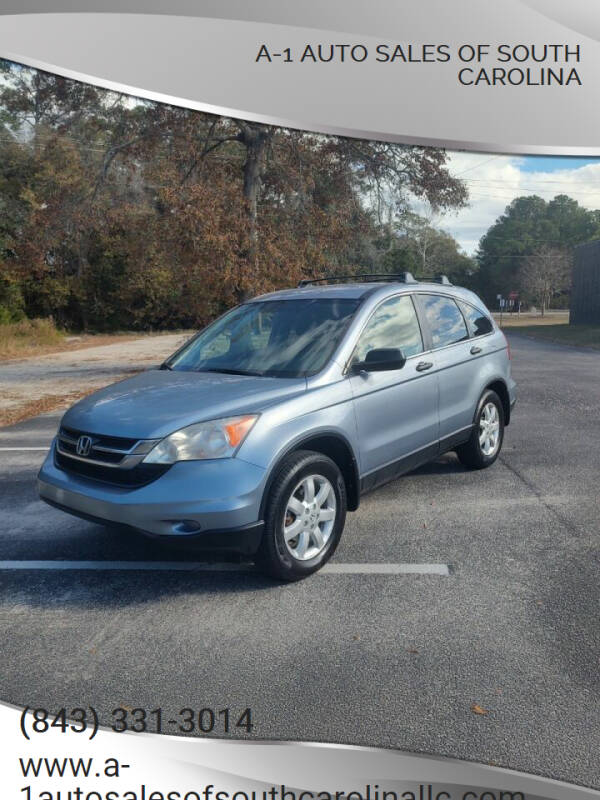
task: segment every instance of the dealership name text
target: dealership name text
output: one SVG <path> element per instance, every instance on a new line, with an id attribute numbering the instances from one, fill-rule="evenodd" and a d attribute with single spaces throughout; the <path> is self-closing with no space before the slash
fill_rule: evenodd
<path id="1" fill-rule="evenodd" d="M 460 63 L 456 78 L 462 86 L 557 86 L 582 85 L 582 79 L 576 65 L 581 63 L 581 46 L 564 44 L 465 44 L 454 46 L 447 44 L 395 44 L 383 43 L 369 46 L 359 43 L 306 43 L 298 47 L 279 48 L 263 43 L 257 48 L 255 63 L 342 64 L 362 64 L 366 62 L 401 65 Z"/>

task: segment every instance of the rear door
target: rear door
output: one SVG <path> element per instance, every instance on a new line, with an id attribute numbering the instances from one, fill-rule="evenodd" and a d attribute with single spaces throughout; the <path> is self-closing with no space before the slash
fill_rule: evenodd
<path id="1" fill-rule="evenodd" d="M 473 416 L 478 397 L 474 396 L 479 392 L 481 362 L 477 357 L 479 353 L 470 336 L 466 321 L 458 304 L 451 296 L 432 293 L 419 293 L 418 300 L 431 335 L 431 345 L 439 380 L 439 435 L 442 450 L 467 438 L 473 421 Z"/>
<path id="2" fill-rule="evenodd" d="M 425 353 L 424 341 L 412 296 L 401 294 L 384 300 L 375 310 L 359 337 L 351 362 L 364 361 L 368 352 L 375 348 L 400 348 L 407 359 L 403 369 L 389 371 L 353 374 L 349 378 L 351 386 L 359 436 L 363 489 L 369 489 L 435 456 L 438 448 L 438 392 L 433 355 Z"/>

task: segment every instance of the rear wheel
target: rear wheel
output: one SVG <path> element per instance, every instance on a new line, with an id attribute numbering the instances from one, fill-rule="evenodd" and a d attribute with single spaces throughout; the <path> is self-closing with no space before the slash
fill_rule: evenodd
<path id="1" fill-rule="evenodd" d="M 496 460 L 502 447 L 504 431 L 504 414 L 502 402 L 497 394 L 491 390 L 487 390 L 482 396 L 479 402 L 472 433 L 468 442 L 461 446 L 456 451 L 461 463 L 470 468 L 481 469 L 488 467 Z"/>
<path id="2" fill-rule="evenodd" d="M 310 451 L 298 451 L 287 457 L 279 469 L 269 494 L 265 516 L 265 528 L 262 541 L 256 557 L 257 564 L 268 574 L 281 580 L 294 581 L 307 576 L 319 569 L 331 556 L 337 547 L 345 522 L 347 503 L 344 479 L 336 463 L 322 454 Z"/>

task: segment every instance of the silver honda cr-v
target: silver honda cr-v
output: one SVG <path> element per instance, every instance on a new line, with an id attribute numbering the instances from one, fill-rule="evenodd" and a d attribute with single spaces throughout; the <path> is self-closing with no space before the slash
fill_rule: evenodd
<path id="1" fill-rule="evenodd" d="M 507 342 L 480 299 L 470 291 L 452 286 L 444 276 L 434 283 L 418 283 L 408 273 L 396 276 L 357 276 L 341 284 L 339 278 L 304 282 L 298 288 L 265 295 L 238 306 L 201 331 L 160 366 L 96 392 L 69 408 L 39 474 L 39 494 L 44 500 L 68 512 L 94 521 L 131 527 L 155 536 L 194 540 L 212 550 L 234 550 L 254 557 L 264 570 L 280 579 L 295 580 L 314 572 L 330 558 L 340 540 L 347 510 L 357 510 L 361 495 L 452 449 L 464 465 L 478 469 L 491 465 L 498 456 L 516 397 Z"/>

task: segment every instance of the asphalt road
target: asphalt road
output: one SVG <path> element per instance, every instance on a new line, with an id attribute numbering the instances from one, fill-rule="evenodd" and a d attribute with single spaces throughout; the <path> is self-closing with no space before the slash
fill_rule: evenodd
<path id="1" fill-rule="evenodd" d="M 254 710 L 254 737 L 347 742 L 428 752 L 494 764 L 600 787 L 600 643 L 599 604 L 600 353 L 544 344 L 511 335 L 519 400 L 500 460 L 487 472 L 466 472 L 450 454 L 365 498 L 358 513 L 351 515 L 334 563 L 429 563 L 450 565 L 450 575 L 324 574 L 294 585 L 276 586 L 253 572 L 97 571 L 0 570 L 0 699 L 9 703 L 51 706 L 95 705 L 107 722 L 115 705 L 179 711 L 184 706 Z M 65 516 L 36 500 L 35 479 L 41 451 L 0 451 L 0 560 L 182 560 L 183 553 Z M 0 431 L 0 447 L 40 447 L 49 442 L 58 417 L 46 416 Z M 474 713 L 473 703 L 488 713 Z"/>

